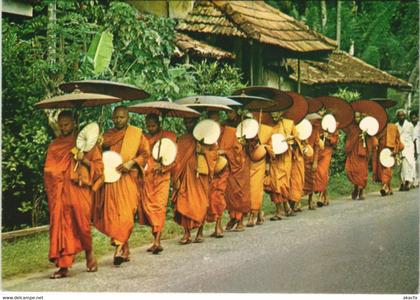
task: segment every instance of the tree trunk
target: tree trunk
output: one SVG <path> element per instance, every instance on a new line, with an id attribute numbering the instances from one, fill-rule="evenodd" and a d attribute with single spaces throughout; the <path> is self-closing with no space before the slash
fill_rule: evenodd
<path id="1" fill-rule="evenodd" d="M 337 47 L 338 51 L 340 49 L 341 31 L 341 0 L 337 0 L 337 10 L 336 27 L 336 35 Z"/>
<path id="2" fill-rule="evenodd" d="M 321 6 L 321 31 L 324 35 L 326 31 L 327 17 L 327 5 L 326 0 L 321 0 L 320 4 Z"/>
<path id="3" fill-rule="evenodd" d="M 48 19 L 49 19 L 47 27 L 48 52 L 48 57 L 49 61 L 51 64 L 55 64 L 56 48 L 56 31 L 55 27 L 56 23 L 56 1 L 52 1 L 48 6 Z"/>

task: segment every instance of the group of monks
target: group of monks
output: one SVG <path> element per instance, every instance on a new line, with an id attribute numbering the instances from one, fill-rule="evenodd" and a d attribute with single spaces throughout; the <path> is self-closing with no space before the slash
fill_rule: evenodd
<path id="1" fill-rule="evenodd" d="M 112 116 L 114 127 L 105 132 L 89 152 L 75 151 L 76 132 L 72 112 L 64 111 L 59 114 L 58 121 L 61 135 L 52 141 L 48 148 L 45 164 L 44 175 L 50 214 L 50 242 L 49 259 L 59 268 L 50 278 L 62 278 L 68 276 L 76 254 L 85 250 L 87 271 L 94 272 L 99 268 L 92 250 L 91 224 L 111 239 L 111 243 L 115 248 L 112 264 L 117 266 L 130 261 L 129 242 L 137 214 L 140 225 L 150 225 L 154 238 L 153 245 L 146 250 L 156 255 L 162 251 L 161 236 L 165 223 L 168 200 L 171 194 L 175 222 L 184 228 L 184 233 L 179 243 L 183 245 L 203 242 L 203 227 L 205 222 L 215 222 L 215 228 L 210 237 L 223 238 L 222 216 L 227 209 L 230 218 L 224 230 L 244 231 L 245 227 L 264 224 L 262 207 L 264 192 L 269 194 L 276 207 L 276 212 L 269 220 L 276 221 L 301 211 L 300 201 L 303 195 L 308 195 L 308 207 L 311 211 L 317 206 L 329 205 L 327 190 L 329 175 L 329 169 L 334 149 L 338 141 L 338 129 L 333 133 L 326 133 L 321 126 L 321 118 L 327 111 L 320 107 L 317 113 L 319 117 L 311 120 L 313 130 L 309 139 L 301 140 L 295 123 L 286 117 L 287 109 L 266 114 L 272 125 L 260 124 L 257 136 L 251 139 L 237 138 L 236 128 L 243 119 L 235 110 L 228 111 L 226 121 L 221 125 L 219 112 L 207 111 L 207 117 L 219 123 L 221 130 L 217 143 L 208 145 L 196 140 L 192 134 L 199 118 L 184 118 L 186 133 L 178 137 L 172 132 L 163 130 L 158 115 L 150 114 L 146 116 L 146 133 L 140 128 L 129 124 L 129 112 L 127 107 L 119 106 L 114 109 Z M 376 137 L 366 136 L 357 125 L 362 115 L 356 111 L 352 124 L 343 129 L 346 134 L 346 169 L 349 180 L 354 184 L 353 199 L 364 199 L 363 192 L 367 181 L 370 152 L 389 146 L 395 153 L 402 151 L 403 147 L 397 125 L 391 124 Z M 161 138 L 168 138 L 177 144 L 177 156 L 173 163 L 166 167 L 151 156 L 151 149 Z M 110 149 L 120 154 L 123 162 L 116 170 L 122 174 L 117 182 L 104 182 L 102 153 Z M 383 182 L 382 195 L 392 193 L 390 182 L 392 176 L 390 168 L 383 167 L 376 159 L 374 166 L 375 179 Z M 276 155 L 271 137 L 275 132 L 287 137 L 288 150 Z M 312 198 L 314 193 L 320 193 L 315 206 Z M 190 237 L 192 229 L 198 229 L 195 238 Z M 224 168 L 218 165 L 225 160 Z M 245 226 L 243 220 L 249 217 Z"/>

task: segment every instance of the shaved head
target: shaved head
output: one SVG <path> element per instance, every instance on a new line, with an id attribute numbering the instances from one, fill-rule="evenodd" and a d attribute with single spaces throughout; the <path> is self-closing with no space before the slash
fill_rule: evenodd
<path id="1" fill-rule="evenodd" d="M 112 115 L 112 120 L 116 129 L 121 130 L 125 129 L 127 128 L 129 119 L 128 108 L 124 106 L 119 106 L 115 108 Z"/>

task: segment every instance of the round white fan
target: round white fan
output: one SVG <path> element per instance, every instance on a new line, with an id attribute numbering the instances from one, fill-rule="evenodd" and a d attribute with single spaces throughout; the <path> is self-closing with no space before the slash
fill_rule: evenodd
<path id="1" fill-rule="evenodd" d="M 218 140 L 221 133 L 221 129 L 219 124 L 217 122 L 210 119 L 206 119 L 201 121 L 194 127 L 193 134 L 194 138 L 198 141 L 202 142 L 207 145 L 211 145 L 216 143 Z"/>
<path id="2" fill-rule="evenodd" d="M 98 139 L 99 135 L 99 126 L 96 122 L 92 122 L 84 127 L 79 133 L 77 136 L 76 143 L 76 147 L 80 150 L 84 152 L 87 152 L 91 150 L 95 145 Z"/>
<path id="3" fill-rule="evenodd" d="M 104 174 L 105 180 L 103 180 L 107 183 L 110 183 L 118 181 L 122 174 L 115 169 L 123 162 L 122 158 L 119 153 L 112 151 L 105 151 L 103 154 L 102 158 L 104 166 Z"/>
<path id="4" fill-rule="evenodd" d="M 177 145 L 171 139 L 167 138 L 162 138 L 154 144 L 152 151 L 152 155 L 155 160 L 157 161 L 161 161 L 162 165 L 164 166 L 168 166 L 174 162 L 176 158 L 177 152 Z"/>

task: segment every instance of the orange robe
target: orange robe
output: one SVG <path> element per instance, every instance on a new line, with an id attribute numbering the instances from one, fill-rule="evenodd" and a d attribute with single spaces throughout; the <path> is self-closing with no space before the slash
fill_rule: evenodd
<path id="1" fill-rule="evenodd" d="M 74 172 L 75 164 L 71 150 L 75 145 L 75 136 L 59 137 L 52 141 L 48 148 L 44 169 L 44 178 L 50 215 L 50 237 L 49 260 L 55 263 L 57 267 L 64 268 L 70 268 L 73 262 L 75 254 L 84 251 L 92 251 L 92 238 L 90 228 L 91 212 L 93 197 L 91 186 L 102 175 L 103 169 L 101 154 L 97 146 L 87 153 L 85 153 L 85 158 L 90 161 L 90 168 L 80 164 Z"/>
<path id="2" fill-rule="evenodd" d="M 276 203 L 287 201 L 290 196 L 290 189 L 292 166 L 293 151 L 292 149 L 291 142 L 289 142 L 289 146 L 287 151 L 279 155 L 274 156 L 272 149 L 271 139 L 268 149 L 271 153 L 269 176 L 269 183 L 266 189 L 270 192 L 271 200 Z M 272 134 L 280 133 L 284 135 L 286 138 L 292 136 L 299 136 L 293 121 L 288 119 L 281 119 L 273 128 Z"/>
<path id="3" fill-rule="evenodd" d="M 372 167 L 373 171 L 373 178 L 375 182 L 379 182 L 389 185 L 392 179 L 392 168 L 385 167 L 380 163 L 379 158 L 380 153 L 383 149 L 388 148 L 393 152 L 397 153 L 403 150 L 404 146 L 401 141 L 399 131 L 397 126 L 392 123 L 388 123 L 386 127 L 378 137 L 378 149 L 373 151 Z"/>
<path id="4" fill-rule="evenodd" d="M 318 156 L 318 162 L 317 169 L 315 173 L 313 185 L 313 192 L 323 192 L 327 189 L 329 180 L 329 170 L 334 148 L 338 141 L 339 137 L 338 130 L 331 134 L 329 133 L 325 139 L 324 148 L 319 150 L 317 154 Z M 327 134 L 325 132 L 322 134 Z"/>
<path id="5" fill-rule="evenodd" d="M 310 194 L 314 192 L 314 188 L 315 178 L 317 170 L 313 171 L 312 168 L 314 162 L 316 159 L 318 164 L 318 159 L 320 152 L 320 133 L 322 130 L 321 126 L 321 122 L 318 118 L 314 120 L 311 120 L 312 127 L 312 131 L 311 136 L 307 139 L 306 144 L 312 147 L 314 153 L 312 157 L 306 157 L 306 155 L 304 159 L 305 163 L 305 173 L 304 194 Z M 317 169 L 320 167 L 318 165 Z"/>
<path id="6" fill-rule="evenodd" d="M 172 169 L 173 187 L 172 200 L 175 205 L 174 214 L 174 218 L 177 223 L 185 228 L 193 229 L 201 226 L 205 219 L 209 203 L 208 197 L 209 195 L 209 180 L 213 175 L 217 157 L 217 148 L 212 146 L 204 146 L 198 145 L 192 134 L 185 134 L 179 138 L 177 146 L 179 155 L 177 155 L 174 168 Z M 197 174 L 197 165 L 196 148 L 202 148 L 200 152 L 204 153 L 209 170 L 209 175 Z"/>
<path id="7" fill-rule="evenodd" d="M 251 206 L 251 210 L 255 211 L 259 211 L 262 205 L 264 193 L 264 181 L 266 170 L 266 157 L 265 157 L 259 161 L 255 161 L 251 160 L 250 171 L 250 192 Z M 261 123 L 260 128 L 258 135 L 259 141 L 261 145 L 268 145 L 272 134 L 272 127 L 262 124 Z"/>
<path id="8" fill-rule="evenodd" d="M 360 188 L 364 189 L 366 187 L 368 176 L 368 166 L 369 158 L 372 148 L 375 143 L 373 137 L 366 135 L 366 147 L 364 147 L 361 137 L 360 138 L 361 130 L 357 124 L 353 124 L 346 128 L 342 130 L 346 133 L 346 140 L 345 149 L 347 157 L 346 159 L 345 168 L 348 178 L 352 184 L 356 185 Z"/>
<path id="9" fill-rule="evenodd" d="M 303 152 L 303 147 L 301 144 L 300 140 L 297 139 L 298 146 L 292 150 L 292 164 L 290 182 L 289 191 L 289 195 L 288 199 L 294 202 L 299 202 L 302 197 L 304 192 L 305 178 L 305 162 Z"/>
<path id="10" fill-rule="evenodd" d="M 111 238 L 117 244 L 122 244 L 129 240 L 134 224 L 134 217 L 139 203 L 140 195 L 139 177 L 144 173 L 144 168 L 150 155 L 149 144 L 141 129 L 130 125 L 126 130 L 109 129 L 104 135 L 103 147 L 121 154 L 124 163 L 130 160 L 135 160 L 135 167 L 126 173 L 122 173 L 121 177 L 118 181 L 111 183 L 105 183 L 96 194 L 95 198 L 94 219 L 94 224 L 97 229 Z"/>
<path id="11" fill-rule="evenodd" d="M 214 175 L 210 185 L 209 202 L 209 207 L 207 215 L 207 222 L 214 222 L 222 216 L 226 206 L 225 194 L 228 183 L 228 179 L 231 174 L 231 168 L 240 163 L 241 157 L 240 155 L 242 147 L 236 137 L 236 129 L 225 125 L 221 127 L 221 134 L 218 141 L 219 150 L 224 152 L 223 156 L 227 159 L 228 163 L 223 171 Z"/>
<path id="12" fill-rule="evenodd" d="M 230 217 L 239 220 L 241 219 L 243 214 L 249 212 L 251 208 L 250 191 L 250 159 L 246 152 L 246 148 L 237 141 L 235 136 L 235 143 L 228 155 L 230 173 L 227 181 L 227 185 L 225 195 L 226 202 Z M 229 139 L 233 142 L 233 137 Z M 232 135 L 234 134 L 232 130 Z"/>
<path id="13" fill-rule="evenodd" d="M 157 163 L 150 155 L 142 184 L 143 182 L 142 195 L 138 208 L 139 222 L 142 225 L 148 225 L 152 227 L 153 234 L 162 231 L 165 223 L 170 184 L 170 171 L 174 164 L 166 167 L 162 166 L 162 172 L 155 172 L 154 168 Z M 149 135 L 145 135 L 148 140 L 151 150 L 156 142 L 163 138 L 168 138 L 175 142 L 176 142 L 176 136 L 173 132 L 163 130 L 154 136 Z M 178 151 L 178 155 L 181 155 Z"/>

